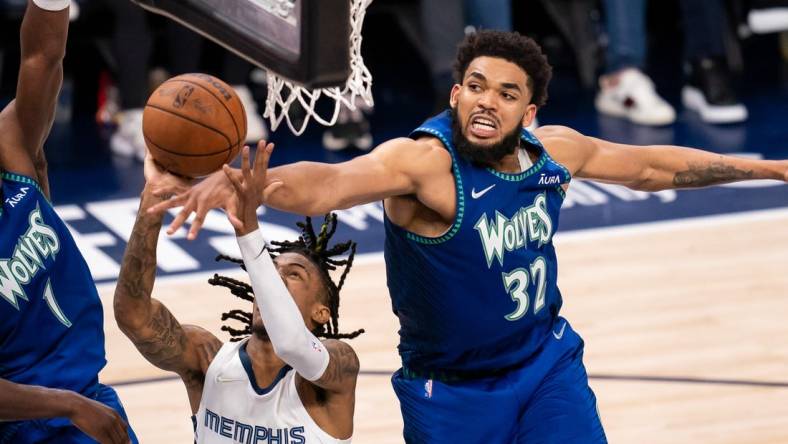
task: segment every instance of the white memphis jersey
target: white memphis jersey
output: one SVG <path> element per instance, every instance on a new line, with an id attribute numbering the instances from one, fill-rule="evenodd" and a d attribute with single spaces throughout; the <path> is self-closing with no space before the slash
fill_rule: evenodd
<path id="1" fill-rule="evenodd" d="M 206 374 L 201 402 L 196 417 L 195 444 L 226 444 L 230 443 L 253 444 L 338 444 L 351 443 L 350 439 L 342 440 L 331 437 L 316 424 L 305 409 L 297 392 L 295 381 L 295 371 L 288 366 L 283 368 L 269 387 L 261 389 L 257 386 L 246 349 L 246 341 L 224 344 L 211 363 Z"/>

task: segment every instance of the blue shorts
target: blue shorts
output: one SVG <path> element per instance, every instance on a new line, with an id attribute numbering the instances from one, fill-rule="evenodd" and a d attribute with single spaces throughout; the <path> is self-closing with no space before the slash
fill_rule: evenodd
<path id="1" fill-rule="evenodd" d="M 548 338 L 539 353 L 518 367 L 492 377 L 484 377 L 448 382 L 417 377 L 400 369 L 391 377 L 394 390 L 399 399 L 404 422 L 404 438 L 407 443 L 526 443 L 594 444 L 607 442 L 597 409 L 595 396 L 588 384 L 588 378 L 582 361 L 583 341 L 562 318 L 557 318 L 555 333 Z"/>
<path id="2" fill-rule="evenodd" d="M 72 425 L 68 418 L 52 418 L 46 419 L 0 423 L 0 444 L 23 444 L 46 443 L 83 444 L 93 444 L 97 442 Z M 116 410 L 128 424 L 128 419 L 117 393 L 109 386 L 98 384 L 95 394 L 92 398 Z M 132 444 L 138 444 L 138 439 L 129 425 L 128 431 Z"/>

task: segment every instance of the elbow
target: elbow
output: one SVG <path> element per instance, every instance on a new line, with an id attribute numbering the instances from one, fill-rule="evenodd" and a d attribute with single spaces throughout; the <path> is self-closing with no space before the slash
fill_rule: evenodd
<path id="1" fill-rule="evenodd" d="M 121 303 L 116 300 L 113 305 L 114 317 L 118 326 L 122 332 L 128 336 L 132 333 L 143 328 L 146 320 L 146 316 L 140 316 L 137 310 L 127 304 Z"/>

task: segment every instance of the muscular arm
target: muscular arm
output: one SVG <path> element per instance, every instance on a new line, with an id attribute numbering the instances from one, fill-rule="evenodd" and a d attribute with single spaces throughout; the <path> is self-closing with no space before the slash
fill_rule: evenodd
<path id="1" fill-rule="evenodd" d="M 690 148 L 675 146 L 637 146 L 620 144 L 585 136 L 569 128 L 552 126 L 540 128 L 536 133 L 556 160 L 569 168 L 571 173 L 577 177 L 620 184 L 636 190 L 653 191 L 674 188 L 694 188 L 752 179 L 765 179 L 788 180 L 788 162 L 746 159 L 722 155 Z"/>
<path id="2" fill-rule="evenodd" d="M 37 386 L 18 384 L 0 378 L 0 421 L 9 421 L 68 416 L 71 400 L 75 393 L 68 391 Z"/>
<path id="3" fill-rule="evenodd" d="M 147 214 L 146 209 L 161 200 L 153 196 L 146 188 L 142 195 L 139 213 L 125 253 L 114 297 L 114 305 L 115 317 L 121 330 L 129 337 L 139 351 L 149 362 L 162 369 L 176 372 L 188 383 L 187 379 L 195 374 L 203 374 L 221 344 L 217 338 L 203 329 L 191 326 L 182 326 L 166 307 L 159 301 L 151 297 L 156 271 L 156 247 L 161 224 L 161 216 Z"/>
<path id="4" fill-rule="evenodd" d="M 0 114 L 0 168 L 32 177 L 38 181 L 47 197 L 49 193 L 46 162 L 43 151 L 43 144 L 51 128 L 54 116 L 55 107 L 63 76 L 62 63 L 65 53 L 68 25 L 68 9 L 54 12 L 43 10 L 29 1 L 21 29 L 21 60 L 16 97 Z"/>
<path id="5" fill-rule="evenodd" d="M 420 184 L 437 171 L 439 167 L 434 160 L 434 148 L 425 142 L 404 138 L 399 138 L 383 143 L 370 153 L 342 163 L 332 164 L 309 162 L 299 162 L 270 169 L 268 174 L 269 180 L 281 180 L 284 185 L 273 193 L 266 203 L 269 206 L 285 211 L 308 215 L 320 215 L 336 209 L 344 209 L 358 205 L 377 201 L 393 196 L 418 193 Z"/>
<path id="6" fill-rule="evenodd" d="M 329 362 L 322 376 L 313 382 L 316 385 L 329 391 L 340 392 L 354 393 L 355 388 L 360 366 L 358 357 L 351 346 L 339 340 L 330 339 L 323 341 L 323 344 L 329 352 Z"/>
<path id="7" fill-rule="evenodd" d="M 32 385 L 19 384 L 0 378 L 0 421 L 18 421 L 47 418 L 66 417 L 79 429 L 101 443 L 130 443 L 127 425 L 118 413 L 108 406 L 71 391 Z"/>

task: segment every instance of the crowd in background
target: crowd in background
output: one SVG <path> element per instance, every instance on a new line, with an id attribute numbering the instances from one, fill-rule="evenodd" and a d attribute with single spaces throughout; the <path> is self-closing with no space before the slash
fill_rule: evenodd
<path id="1" fill-rule="evenodd" d="M 425 117 L 447 107 L 447 94 L 453 82 L 451 65 L 458 40 L 475 29 L 517 30 L 529 35 L 531 19 L 514 16 L 537 2 L 567 44 L 581 83 L 596 90 L 594 105 L 599 113 L 648 126 L 668 126 L 676 120 L 676 103 L 669 103 L 660 92 L 660 79 L 650 75 L 647 64 L 650 36 L 647 23 L 648 1 L 644 0 L 432 0 L 374 0 L 367 15 L 386 14 L 393 18 L 418 54 L 413 56 L 427 67 L 434 96 L 432 108 L 425 110 Z M 143 159 L 145 148 L 141 130 L 142 109 L 150 91 L 169 76 L 198 71 L 208 71 L 234 86 L 247 110 L 248 142 L 266 137 L 266 127 L 257 104 L 264 100 L 264 72 L 176 23 L 148 13 L 128 0 L 76 0 L 70 14 L 78 33 L 97 36 L 92 40 L 100 61 L 95 68 L 95 113 L 98 123 L 115 128 L 108 144 L 115 155 Z M 698 114 L 701 120 L 709 124 L 729 124 L 745 121 L 749 115 L 736 87 L 735 74 L 743 68 L 739 41 L 754 33 L 781 33 L 782 53 L 773 55 L 788 60 L 788 0 L 678 0 L 683 43 L 682 53 L 684 82 L 680 97 L 681 106 Z M 361 106 L 357 110 L 342 109 L 337 125 L 324 130 L 323 146 L 330 151 L 352 147 L 367 151 L 373 144 L 368 117 L 375 111 Z M 0 97 L 4 101 L 13 96 L 13 74 L 2 68 L 14 66 L 13 62 L 2 63 L 18 45 L 14 23 L 18 22 L 27 0 L 0 0 L 0 20 L 6 30 L 0 34 L 0 78 L 5 86 Z"/>

